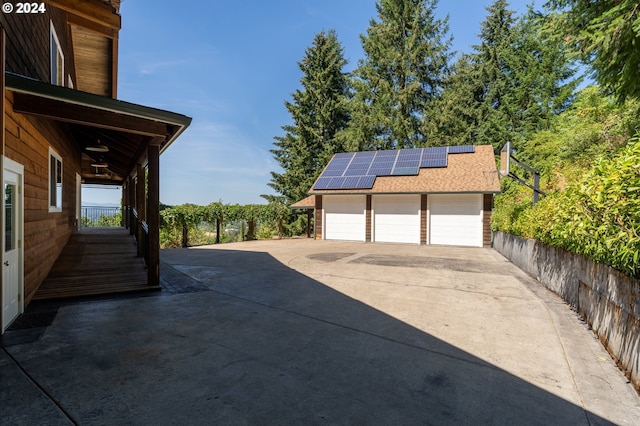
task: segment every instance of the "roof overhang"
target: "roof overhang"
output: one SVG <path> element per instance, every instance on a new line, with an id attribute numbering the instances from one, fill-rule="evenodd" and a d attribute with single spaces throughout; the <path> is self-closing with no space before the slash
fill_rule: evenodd
<path id="1" fill-rule="evenodd" d="M 292 209 L 306 210 L 310 210 L 315 209 L 315 200 L 316 196 L 315 195 L 311 195 L 289 206 Z"/>
<path id="2" fill-rule="evenodd" d="M 151 144 L 158 145 L 161 153 L 169 147 L 191 123 L 191 118 L 180 114 L 57 86 L 6 72 L 6 89 L 13 92 L 14 101 L 13 108 L 14 112 L 65 123 L 83 154 L 83 177 L 87 183 L 103 183 L 120 184 L 132 171 L 145 155 L 147 147 Z M 109 164 L 109 171 L 113 173 L 109 179 L 91 177 L 91 171 L 84 168 L 85 163 L 90 167 L 91 161 L 103 161 Z M 85 152 L 88 145 L 95 145 L 98 141 L 109 148 L 109 152 L 98 154 Z"/>

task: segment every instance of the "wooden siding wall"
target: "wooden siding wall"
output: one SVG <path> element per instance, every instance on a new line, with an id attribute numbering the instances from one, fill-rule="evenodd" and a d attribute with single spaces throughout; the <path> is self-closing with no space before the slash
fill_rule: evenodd
<path id="1" fill-rule="evenodd" d="M 5 103 L 6 116 L 5 131 L 5 155 L 24 166 L 24 266 L 25 304 L 29 303 L 37 289 L 45 278 L 64 247 L 75 227 L 76 198 L 75 183 L 81 165 L 80 150 L 65 138 L 61 128 L 51 121 L 37 119 L 13 112 L 13 96 L 11 92 L 6 92 Z M 49 201 L 48 185 L 49 167 L 49 147 L 53 148 L 63 159 L 63 187 L 62 212 L 49 213 L 48 209 Z"/>
<path id="2" fill-rule="evenodd" d="M 0 13 L 0 24 L 6 29 L 6 71 L 49 82 L 51 78 L 50 59 L 50 22 L 53 22 L 64 56 L 65 84 L 66 86 L 69 73 L 75 82 L 74 64 L 70 36 L 70 29 L 67 23 L 67 13 L 47 4 L 46 13 L 38 14 L 20 14 L 14 13 L 8 14 Z"/>
<path id="3" fill-rule="evenodd" d="M 483 197 L 483 246 L 487 247 L 491 246 L 492 240 L 491 221 L 493 198 L 493 194 L 484 194 Z"/>

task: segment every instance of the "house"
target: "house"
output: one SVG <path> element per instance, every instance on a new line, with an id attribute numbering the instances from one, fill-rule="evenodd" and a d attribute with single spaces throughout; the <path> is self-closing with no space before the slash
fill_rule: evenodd
<path id="1" fill-rule="evenodd" d="M 315 239 L 467 246 L 483 247 L 491 244 L 490 222 L 493 197 L 500 189 L 493 148 L 488 146 L 464 146 L 344 153 L 335 154 L 311 188 L 310 197 L 293 205 L 292 208 L 315 209 Z"/>
<path id="2" fill-rule="evenodd" d="M 190 118 L 180 114 L 117 100 L 118 36 L 121 25 L 118 0 L 52 0 L 42 3 L 16 4 L 31 13 L 10 13 L 6 7 L 0 15 L 0 62 L 3 67 L 0 80 L 4 101 L 0 103 L 3 129 L 0 155 L 3 171 L 2 225 L 5 233 L 2 243 L 2 315 L 0 326 L 1 333 L 31 300 L 80 223 L 81 187 L 83 183 L 122 186 L 123 222 L 137 238 L 139 253 L 144 253 L 147 263 L 149 284 L 157 286 L 159 277 L 159 156 L 190 124 Z"/>

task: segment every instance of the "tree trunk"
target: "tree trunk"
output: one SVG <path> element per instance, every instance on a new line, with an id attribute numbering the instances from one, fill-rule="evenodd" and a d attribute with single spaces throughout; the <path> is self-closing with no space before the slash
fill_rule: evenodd
<path id="1" fill-rule="evenodd" d="M 184 248 L 188 247 L 188 227 L 185 225 L 183 225 L 182 228 L 182 247 Z"/>

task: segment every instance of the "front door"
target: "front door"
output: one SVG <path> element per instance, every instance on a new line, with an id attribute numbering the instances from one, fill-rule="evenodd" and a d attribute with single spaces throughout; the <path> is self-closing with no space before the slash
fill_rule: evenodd
<path id="1" fill-rule="evenodd" d="M 2 226 L 4 230 L 4 236 L 2 244 L 2 262 L 3 266 L 2 283 L 2 323 L 0 331 L 4 332 L 10 324 L 23 310 L 23 246 L 22 242 L 23 236 L 23 198 L 22 193 L 23 167 L 17 163 L 4 157 L 3 161 L 4 165 L 3 176 L 3 207 Z"/>

